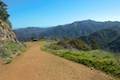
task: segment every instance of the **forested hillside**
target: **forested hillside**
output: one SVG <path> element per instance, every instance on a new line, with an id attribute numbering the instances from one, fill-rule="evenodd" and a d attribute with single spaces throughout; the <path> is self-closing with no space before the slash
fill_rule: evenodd
<path id="1" fill-rule="evenodd" d="M 83 36 L 79 38 L 75 39 L 67 39 L 59 41 L 58 44 L 59 45 L 63 46 L 67 48 L 71 48 L 70 47 L 79 49 L 80 50 L 92 50 L 101 49 L 109 51 L 118 52 L 120 52 L 120 44 L 119 46 L 120 42 L 120 27 L 111 27 L 113 28 L 105 29 L 101 30 L 93 33 L 87 36 Z"/>

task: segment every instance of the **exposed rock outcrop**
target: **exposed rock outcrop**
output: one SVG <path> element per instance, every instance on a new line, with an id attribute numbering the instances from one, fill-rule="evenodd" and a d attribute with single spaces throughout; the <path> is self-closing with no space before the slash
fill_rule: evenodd
<path id="1" fill-rule="evenodd" d="M 16 37 L 14 33 L 10 27 L 7 23 L 2 21 L 1 19 L 0 22 L 0 42 L 11 41 L 15 42 L 16 41 Z"/>
<path id="2" fill-rule="evenodd" d="M 24 46 L 18 41 L 17 41 L 15 33 L 13 32 L 10 26 L 7 22 L 0 20 L 0 60 L 1 60 L 5 63 L 10 63 L 14 57 L 15 57 L 20 54 L 20 53 L 23 49 Z"/>

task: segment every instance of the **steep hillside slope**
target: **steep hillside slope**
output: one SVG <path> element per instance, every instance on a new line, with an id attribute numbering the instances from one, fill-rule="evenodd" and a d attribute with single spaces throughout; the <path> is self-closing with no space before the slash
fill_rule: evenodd
<path id="1" fill-rule="evenodd" d="M 16 36 L 8 24 L 9 23 L 7 23 L 4 21 L 0 20 L 0 58 L 2 59 L 4 63 L 8 63 L 11 62 L 14 57 L 19 54 L 23 47 L 23 45 L 17 41 Z"/>
<path id="2" fill-rule="evenodd" d="M 113 28 L 101 30 L 90 35 L 85 38 L 87 39 L 84 39 L 87 43 L 91 45 L 94 44 L 94 47 L 97 46 L 100 48 L 110 50 L 117 52 L 119 52 L 120 51 L 119 47 L 120 49 L 120 44 L 119 46 L 120 42 L 120 27 L 111 27 Z"/>
<path id="3" fill-rule="evenodd" d="M 96 49 L 100 49 L 109 50 L 115 52 L 120 52 L 120 27 L 111 27 L 113 28 L 105 29 L 101 30 L 93 33 L 87 36 L 83 36 L 79 38 L 75 39 L 71 39 L 63 40 L 59 42 L 58 41 L 58 45 L 64 46 L 64 47 L 68 48 L 73 47 L 71 48 L 76 48 L 80 50 L 85 50 Z"/>
<path id="4" fill-rule="evenodd" d="M 6 4 L 1 0 L 0 1 L 0 62 L 2 60 L 6 63 L 12 62 L 10 61 L 17 55 L 19 55 L 17 54 L 21 52 L 19 51 L 21 51 L 23 46 L 22 45 L 22 44 L 17 41 L 16 36 L 12 30 L 12 26 L 9 20 L 9 15 L 7 11 L 7 9 L 8 9 Z"/>

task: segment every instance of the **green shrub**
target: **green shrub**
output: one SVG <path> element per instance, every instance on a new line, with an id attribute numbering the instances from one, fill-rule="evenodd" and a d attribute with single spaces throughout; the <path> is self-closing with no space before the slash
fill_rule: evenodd
<path id="1" fill-rule="evenodd" d="M 89 67 L 92 67 L 99 70 L 106 72 L 108 74 L 110 74 L 116 77 L 120 78 L 120 64 L 119 59 L 120 57 L 117 56 L 110 52 L 105 51 L 101 50 L 95 50 L 83 51 L 73 50 L 61 48 L 57 47 L 49 43 L 49 44 L 47 42 L 47 47 L 43 45 L 45 49 L 43 50 L 46 50 L 54 54 L 67 59 L 72 60 L 70 61 L 75 61 L 75 62 L 83 64 Z M 55 47 L 57 48 L 52 48 L 50 45 L 54 46 Z"/>
<path id="2" fill-rule="evenodd" d="M 10 63 L 15 56 L 20 55 L 21 52 L 24 51 L 24 47 L 25 48 L 21 43 L 13 42 L 8 42 L 4 44 L 4 48 L 0 55 L 0 56 L 3 60 L 5 63 Z"/>
<path id="3" fill-rule="evenodd" d="M 61 57 L 63 57 L 70 60 L 80 63 L 86 65 L 90 67 L 93 67 L 97 69 L 101 70 L 109 74 L 111 74 L 117 77 L 120 77 L 120 64 L 116 61 L 118 60 L 114 57 L 115 56 L 110 53 L 103 54 L 101 53 L 98 54 L 85 51 L 83 52 L 75 53 L 71 52 L 73 53 L 69 52 L 69 53 L 64 52 L 63 55 L 65 55 Z"/>
<path id="4" fill-rule="evenodd" d="M 89 45 L 84 41 L 82 39 L 78 40 L 68 40 L 60 41 L 57 43 L 55 44 L 69 49 L 74 48 L 81 50 L 85 50 L 86 51 L 91 49 Z"/>

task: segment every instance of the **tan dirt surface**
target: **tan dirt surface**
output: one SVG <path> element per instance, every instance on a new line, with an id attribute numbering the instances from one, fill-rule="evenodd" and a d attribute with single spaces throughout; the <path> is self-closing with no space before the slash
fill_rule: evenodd
<path id="1" fill-rule="evenodd" d="M 91 69 L 83 65 L 72 62 L 59 57 L 48 53 L 41 50 L 40 47 L 39 43 L 33 43 L 31 47 L 24 53 L 16 58 L 12 63 L 5 65 L 1 64 L 0 67 L 0 80 L 112 80 L 111 77 L 106 75 L 100 71 L 95 70 L 91 70 Z"/>

